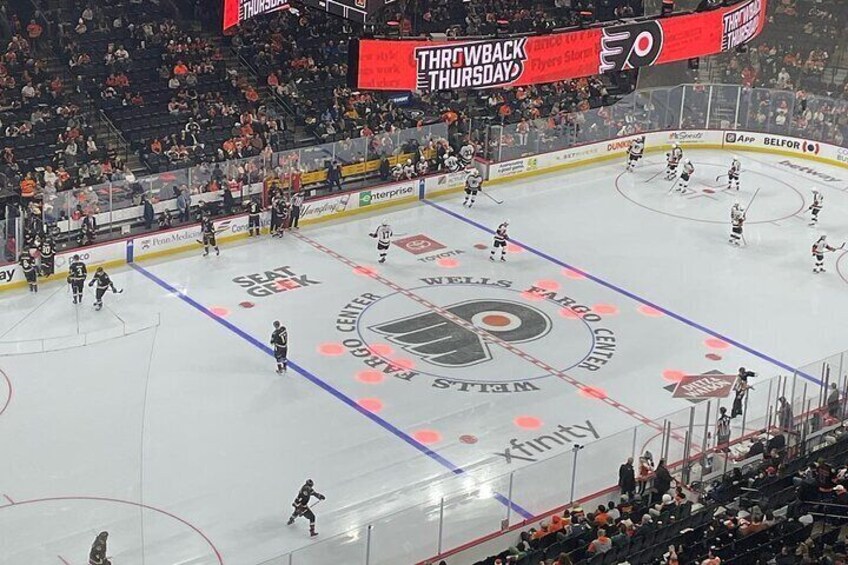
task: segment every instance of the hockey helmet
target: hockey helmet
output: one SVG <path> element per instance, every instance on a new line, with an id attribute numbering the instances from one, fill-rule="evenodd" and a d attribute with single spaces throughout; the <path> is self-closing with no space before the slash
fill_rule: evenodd
<path id="1" fill-rule="evenodd" d="M 75 254 L 72 258 L 73 261 L 79 261 L 80 259 L 79 255 L 77 254 Z"/>
<path id="2" fill-rule="evenodd" d="M 383 220 L 382 218 L 381 225 L 384 226 L 388 226 L 388 220 L 384 218 Z"/>
<path id="3" fill-rule="evenodd" d="M 826 240 L 827 239 L 827 235 L 825 234 L 821 234 L 819 238 L 820 241 Z"/>
<path id="4" fill-rule="evenodd" d="M 503 222 L 504 225 L 509 225 L 509 220 L 507 219 L 506 218 Z"/>
<path id="5" fill-rule="evenodd" d="M 97 273 L 100 273 L 104 271 L 103 267 L 98 267 L 96 270 Z"/>
<path id="6" fill-rule="evenodd" d="M 275 328 L 279 328 L 281 325 L 280 321 L 274 321 L 273 325 Z"/>
<path id="7" fill-rule="evenodd" d="M 672 146 L 673 149 L 677 149 L 681 147 L 680 146 L 679 143 L 674 142 Z"/>
<path id="8" fill-rule="evenodd" d="M 311 479 L 307 479 L 305 483 L 307 487 L 312 487 L 314 484 L 313 480 Z"/>

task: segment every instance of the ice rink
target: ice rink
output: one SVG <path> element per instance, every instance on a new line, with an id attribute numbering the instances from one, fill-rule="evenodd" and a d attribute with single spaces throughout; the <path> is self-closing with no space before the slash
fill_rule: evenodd
<path id="1" fill-rule="evenodd" d="M 396 527 L 419 513 L 435 525 L 433 500 L 486 483 L 486 503 L 446 508 L 457 517 L 444 535 L 446 549 L 498 528 L 484 509 L 498 517 L 508 504 L 514 522 L 564 503 L 571 478 L 549 476 L 551 467 L 504 498 L 508 486 L 499 477 L 547 459 L 570 453 L 573 445 L 612 437 L 641 423 L 656 434 L 638 438 L 640 447 L 651 446 L 665 415 L 692 405 L 671 393 L 676 375 L 732 374 L 742 365 L 768 378 L 845 348 L 842 312 L 848 312 L 848 265 L 842 250 L 826 255 L 827 274 L 813 274 L 810 247 L 822 232 L 837 248 L 848 236 L 848 172 L 824 164 L 758 153 L 742 153 L 742 190 L 723 190 L 732 153 L 700 150 L 687 153 L 697 169 L 688 195 L 675 194 L 658 173 L 665 167 L 660 154 L 649 155 L 631 175 L 619 161 L 492 186 L 490 194 L 505 201 L 501 206 L 482 195 L 469 211 L 459 195 L 373 216 L 222 247 L 221 257 L 188 253 L 113 271 L 113 279 L 124 294 L 106 296 L 106 309 L 93 312 L 91 295 L 75 308 L 63 283 L 46 284 L 36 296 L 20 291 L 0 295 L 0 563 L 83 564 L 96 532 L 108 529 L 113 563 L 256 564 L 299 549 L 292 563 L 341 563 L 333 552 L 364 543 L 364 524 L 374 524 L 372 563 L 403 563 L 407 554 Z M 619 448 L 580 454 L 596 470 L 576 477 L 578 496 L 615 484 L 618 466 L 631 452 L 632 435 L 624 434 Z M 320 536 L 310 540 L 304 519 L 287 528 L 291 502 L 306 477 L 328 498 L 315 508 Z M 291 367 L 286 375 L 276 375 L 267 340 L 277 318 L 289 328 Z M 730 207 L 737 200 L 746 207 L 759 187 L 745 226 L 746 248 L 728 245 Z M 397 234 L 386 264 L 378 265 L 371 232 L 385 216 Z M 508 218 L 512 240 L 506 262 L 489 262 L 491 231 Z M 826 196 L 818 227 L 808 226 L 812 188 Z M 392 538 L 381 537 L 381 524 L 392 521 Z M 433 535 L 416 527 L 409 537 Z"/>

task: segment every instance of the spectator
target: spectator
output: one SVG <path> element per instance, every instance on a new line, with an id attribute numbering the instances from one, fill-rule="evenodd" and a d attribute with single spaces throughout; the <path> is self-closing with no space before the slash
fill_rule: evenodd
<path id="1" fill-rule="evenodd" d="M 341 178 L 342 180 L 342 169 L 338 161 L 327 161 L 327 185 L 329 190 L 332 191 L 334 187 L 342 191 Z"/>
<path id="2" fill-rule="evenodd" d="M 144 223 L 146 229 L 151 229 L 155 218 L 155 214 L 153 206 L 146 197 L 147 196 L 142 196 L 143 215 Z"/>
<path id="3" fill-rule="evenodd" d="M 629 457 L 619 468 L 619 472 L 618 485 L 622 495 L 631 498 L 634 494 L 636 487 L 635 472 L 633 466 L 633 458 Z"/>
<path id="4" fill-rule="evenodd" d="M 177 207 L 179 214 L 178 221 L 185 222 L 189 221 L 190 217 L 189 216 L 190 214 L 187 190 L 181 190 L 177 198 Z"/>
<path id="5" fill-rule="evenodd" d="M 832 418 L 839 419 L 841 411 L 840 408 L 840 396 L 837 384 L 832 382 L 830 385 L 830 390 L 827 399 L 827 409 L 828 415 Z"/>
<path id="6" fill-rule="evenodd" d="M 655 471 L 654 488 L 659 495 L 662 495 L 667 493 L 671 487 L 672 479 L 671 475 L 666 466 L 664 458 L 660 460 Z"/>
<path id="7" fill-rule="evenodd" d="M 588 552 L 595 554 L 600 554 L 608 552 L 612 549 L 612 543 L 610 538 L 606 536 L 606 532 L 603 528 L 599 528 L 597 532 L 597 538 L 590 543 L 588 547 Z"/>
<path id="8" fill-rule="evenodd" d="M 781 396 L 778 401 L 778 425 L 781 430 L 785 432 L 792 432 L 794 420 L 792 408 L 791 404 L 787 401 L 785 397 Z"/>

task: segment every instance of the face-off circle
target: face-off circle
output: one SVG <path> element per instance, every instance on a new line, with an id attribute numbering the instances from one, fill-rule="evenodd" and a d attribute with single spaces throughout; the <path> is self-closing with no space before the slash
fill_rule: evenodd
<path id="1" fill-rule="evenodd" d="M 803 212 L 805 205 L 804 195 L 790 184 L 757 171 L 744 171 L 741 179 L 743 190 L 730 190 L 715 180 L 718 175 L 726 175 L 727 166 L 713 163 L 693 162 L 696 168 L 687 194 L 668 193 L 675 181 L 665 181 L 662 173 L 666 167 L 662 163 L 648 163 L 635 173 L 622 172 L 615 179 L 616 190 L 623 198 L 640 207 L 670 217 L 697 222 L 729 225 L 729 210 L 736 201 L 745 207 L 754 194 L 755 186 L 769 187 L 760 192 L 751 214 L 746 223 L 749 225 L 783 221 Z M 649 183 L 645 181 L 657 173 L 656 178 Z"/>
<path id="2" fill-rule="evenodd" d="M 410 360 L 418 382 L 423 377 L 434 386 L 448 387 L 457 382 L 497 384 L 525 382 L 552 377 L 534 361 L 539 360 L 559 371 L 572 370 L 588 358 L 596 346 L 595 329 L 607 326 L 607 320 L 575 297 L 565 297 L 574 316 L 562 317 L 563 305 L 551 296 L 538 295 L 539 300 L 529 301 L 522 297 L 528 287 L 507 281 L 485 281 L 479 283 L 435 284 L 409 289 L 418 301 L 398 292 L 378 298 L 363 309 L 352 323 L 356 333 L 341 336 L 342 344 L 358 359 L 366 352 L 392 366 L 403 368 L 402 360 Z M 474 277 L 457 277 L 470 280 Z"/>

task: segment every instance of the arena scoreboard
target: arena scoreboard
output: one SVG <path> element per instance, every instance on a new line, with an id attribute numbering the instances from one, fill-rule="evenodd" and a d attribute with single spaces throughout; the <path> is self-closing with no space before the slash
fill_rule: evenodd
<path id="1" fill-rule="evenodd" d="M 380 38 L 363 38 L 352 42 L 349 54 L 349 86 L 363 90 L 413 91 L 436 91 L 514 87 L 553 82 L 693 59 L 735 49 L 759 35 L 766 21 L 766 0 L 744 0 L 709 11 L 676 14 L 670 17 L 638 19 L 581 29 L 566 29 L 551 33 L 443 40 Z"/>
<path id="2" fill-rule="evenodd" d="M 281 10 L 302 6 L 317 8 L 342 18 L 360 22 L 367 23 L 369 16 L 381 7 L 392 0 L 381 0 L 224 0 L 223 28 L 225 31 L 253 17 Z"/>

